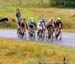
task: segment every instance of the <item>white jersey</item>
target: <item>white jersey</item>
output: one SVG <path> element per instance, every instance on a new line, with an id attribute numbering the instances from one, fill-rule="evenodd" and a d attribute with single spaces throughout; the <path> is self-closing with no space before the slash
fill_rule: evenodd
<path id="1" fill-rule="evenodd" d="M 40 21 L 37 26 L 37 28 L 43 30 L 41 29 L 45 29 L 44 23 L 41 24 Z"/>

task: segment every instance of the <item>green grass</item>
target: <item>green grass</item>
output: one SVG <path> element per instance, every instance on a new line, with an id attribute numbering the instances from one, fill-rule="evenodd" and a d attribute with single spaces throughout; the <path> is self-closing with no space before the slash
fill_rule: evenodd
<path id="1" fill-rule="evenodd" d="M 40 43 L 36 42 L 37 43 L 28 41 L 24 41 L 18 40 L 20 41 L 15 40 L 3 39 L 0 38 L 0 63 L 3 64 L 37 64 L 41 61 L 49 61 L 47 62 L 55 61 L 59 61 L 54 63 L 54 64 L 58 63 L 56 64 L 63 64 L 63 59 L 66 58 L 67 63 L 70 64 L 75 64 L 75 62 L 70 62 L 73 61 L 75 60 L 75 49 L 71 48 L 66 48 L 54 45 L 44 44 L 42 42 L 42 44 L 39 42 Z"/>
<path id="2" fill-rule="evenodd" d="M 55 20 L 55 22 L 58 17 L 62 17 L 61 18 L 64 24 L 64 28 L 67 29 L 74 29 L 75 27 L 75 17 L 72 17 L 73 13 L 73 11 L 72 13 L 69 9 L 65 9 L 53 8 L 27 8 L 23 7 L 22 9 L 21 7 L 21 14 L 23 19 L 25 17 L 27 20 L 28 21 L 30 17 L 34 17 L 36 21 L 37 24 L 42 16 L 45 17 L 46 22 L 48 22 L 48 21 L 50 17 L 54 17 Z M 13 18 L 15 18 L 17 22 L 17 19 L 15 15 L 16 11 L 16 7 L 11 7 L 13 8 L 7 7 L 9 8 L 1 9 L 0 12 L 0 17 L 7 17 L 11 20 L 9 20 L 8 26 L 5 26 L 2 28 L 7 27 L 5 28 L 9 27 L 7 28 L 13 28 L 17 27 L 16 24 L 17 23 L 12 22 L 11 18 L 12 19 Z M 0 25 L 1 29 L 3 25 Z"/>
<path id="3" fill-rule="evenodd" d="M 21 14 L 23 19 L 24 17 L 28 19 L 27 20 L 28 22 L 29 18 L 33 16 L 35 19 L 37 24 L 39 21 L 39 20 L 42 16 L 45 17 L 47 23 L 50 17 L 54 17 L 55 18 L 55 22 L 57 18 L 60 17 L 61 17 L 62 20 L 64 24 L 64 28 L 67 29 L 74 29 L 75 27 L 75 17 L 71 17 L 74 15 L 72 14 L 75 14 L 73 10 L 73 13 L 70 9 L 66 9 L 54 8 L 40 8 L 40 4 L 39 5 L 35 2 L 39 2 L 40 1 L 35 1 L 33 0 L 31 3 L 33 4 L 28 4 L 27 2 L 29 1 L 25 0 L 24 1 L 21 7 Z M 0 8 L 0 17 L 8 17 L 9 19 L 9 21 L 7 25 L 0 24 L 0 28 L 16 28 L 16 26 L 17 28 L 16 23 L 12 22 L 12 20 L 10 19 L 15 18 L 17 22 L 17 19 L 15 15 L 17 7 L 19 7 L 19 2 L 16 0 L 11 1 L 9 0 L 6 4 L 6 1 L 4 0 L 0 0 L 1 5 Z M 39 6 L 39 8 L 37 7 L 36 6 L 36 5 Z M 34 2 L 34 4 L 32 3 Z M 31 5 L 31 9 L 30 7 Z M 47 1 L 48 3 L 48 0 Z"/>

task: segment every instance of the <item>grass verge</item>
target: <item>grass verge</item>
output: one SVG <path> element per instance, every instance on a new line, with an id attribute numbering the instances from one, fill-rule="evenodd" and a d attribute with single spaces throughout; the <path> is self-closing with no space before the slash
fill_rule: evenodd
<path id="1" fill-rule="evenodd" d="M 57 64 L 55 63 L 59 64 L 63 64 L 64 57 L 65 58 L 66 58 L 67 63 L 70 64 L 75 64 L 74 59 L 75 61 L 75 49 L 71 48 L 66 48 L 58 46 L 45 44 L 41 43 L 43 44 L 36 42 L 37 43 L 28 41 L 15 40 L 3 39 L 2 39 L 0 37 L 0 63 L 3 64 L 39 64 L 40 61 L 45 61 L 49 62 L 49 63 L 53 61 L 54 62 L 50 64 Z M 56 61 L 58 62 L 55 62 Z"/>

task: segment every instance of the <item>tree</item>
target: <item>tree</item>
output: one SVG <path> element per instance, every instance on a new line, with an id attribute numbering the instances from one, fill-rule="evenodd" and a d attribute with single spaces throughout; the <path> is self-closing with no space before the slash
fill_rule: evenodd
<path id="1" fill-rule="evenodd" d="M 22 0 L 19 0 L 19 4 L 21 8 L 22 2 Z"/>
<path id="2" fill-rule="evenodd" d="M 40 4 L 41 3 L 42 6 L 43 4 L 43 0 L 41 0 Z"/>

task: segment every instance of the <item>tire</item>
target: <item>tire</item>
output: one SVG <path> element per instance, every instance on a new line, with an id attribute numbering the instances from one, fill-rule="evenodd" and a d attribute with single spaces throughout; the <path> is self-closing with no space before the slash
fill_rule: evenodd
<path id="1" fill-rule="evenodd" d="M 62 38 L 62 34 L 60 30 L 56 35 L 56 40 L 61 40 Z"/>
<path id="2" fill-rule="evenodd" d="M 44 34 L 42 30 L 38 33 L 40 34 L 37 34 L 38 39 L 40 40 L 44 40 L 45 38 L 45 32 Z"/>
<path id="3" fill-rule="evenodd" d="M 46 35 L 46 41 L 48 41 L 49 40 L 48 35 L 47 33 Z"/>
<path id="4" fill-rule="evenodd" d="M 53 29 L 51 27 L 49 31 L 48 29 L 48 37 L 47 37 L 49 42 L 52 42 L 53 40 Z"/>
<path id="5" fill-rule="evenodd" d="M 35 39 L 35 31 L 30 32 L 29 30 L 29 39 Z"/>
<path id="6" fill-rule="evenodd" d="M 60 36 L 59 40 L 62 40 L 62 33 L 60 32 L 59 36 Z"/>
<path id="7" fill-rule="evenodd" d="M 51 34 L 51 38 L 50 39 L 52 43 L 53 40 L 53 34 Z"/>
<path id="8" fill-rule="evenodd" d="M 25 34 L 21 32 L 19 28 L 17 31 L 17 35 L 19 39 L 23 39 L 24 35 Z"/>
<path id="9" fill-rule="evenodd" d="M 38 40 L 41 40 L 42 39 L 42 35 L 40 31 L 39 34 L 37 31 L 37 36 Z"/>

